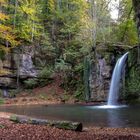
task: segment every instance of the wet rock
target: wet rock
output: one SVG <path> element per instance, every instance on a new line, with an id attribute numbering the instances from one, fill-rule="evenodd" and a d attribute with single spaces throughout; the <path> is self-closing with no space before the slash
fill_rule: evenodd
<path id="1" fill-rule="evenodd" d="M 90 83 L 91 95 L 91 99 L 94 101 L 102 101 L 106 100 L 109 87 L 109 83 L 111 75 L 110 74 L 111 67 L 107 62 L 107 61 L 104 57 L 101 59 L 102 58 L 98 59 L 98 60 L 96 64 L 91 64 L 93 65 L 92 68 L 94 70 L 90 70 L 92 71 L 90 75 Z"/>

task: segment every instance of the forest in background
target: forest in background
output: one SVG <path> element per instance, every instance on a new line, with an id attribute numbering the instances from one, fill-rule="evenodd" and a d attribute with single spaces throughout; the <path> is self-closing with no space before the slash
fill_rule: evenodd
<path id="1" fill-rule="evenodd" d="M 0 59 L 4 59 L 7 53 L 11 52 L 15 48 L 20 50 L 21 47 L 32 46 L 33 50 L 37 50 L 39 52 L 38 55 L 40 55 L 40 59 L 34 58 L 34 64 L 36 68 L 40 69 L 40 77 L 49 78 L 46 80 L 42 79 L 38 81 L 35 79 L 25 81 L 26 87 L 29 88 L 34 88 L 38 86 L 43 86 L 50 82 L 48 79 L 51 77 L 52 73 L 59 73 L 61 78 L 62 82 L 61 86 L 67 91 L 74 92 L 74 96 L 80 96 L 84 91 L 84 81 L 83 83 L 84 76 L 83 76 L 85 64 L 84 63 L 85 57 L 90 56 L 92 51 L 96 52 L 97 46 L 98 43 L 102 43 L 123 44 L 130 46 L 135 46 L 138 42 L 137 30 L 134 19 L 134 13 L 132 4 L 132 0 L 120 0 L 119 6 L 115 7 L 119 10 L 118 14 L 118 18 L 115 20 L 111 18 L 110 11 L 114 9 L 109 9 L 110 0 L 47 0 L 43 1 L 37 0 L 0 0 Z M 139 83 L 138 79 L 136 79 L 137 76 L 132 75 L 134 77 L 130 84 L 130 90 L 137 88 L 139 91 L 140 85 L 137 85 L 136 81 Z M 0 71 L 0 75 L 6 72 L 4 71 Z"/>

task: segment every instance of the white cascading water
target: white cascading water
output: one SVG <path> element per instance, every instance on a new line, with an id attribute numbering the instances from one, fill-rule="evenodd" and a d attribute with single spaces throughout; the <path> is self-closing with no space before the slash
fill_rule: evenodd
<path id="1" fill-rule="evenodd" d="M 117 99 L 118 101 L 118 97 L 120 86 L 120 81 L 122 77 L 122 74 L 125 68 L 125 66 L 126 60 L 128 56 L 128 52 L 126 53 L 120 58 L 118 60 L 115 66 L 112 77 L 111 82 L 109 93 L 107 105 L 110 106 L 116 105 L 118 104 Z"/>

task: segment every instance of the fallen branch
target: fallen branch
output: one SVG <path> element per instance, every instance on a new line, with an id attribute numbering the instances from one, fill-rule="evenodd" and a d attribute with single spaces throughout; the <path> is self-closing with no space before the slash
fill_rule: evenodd
<path id="1" fill-rule="evenodd" d="M 10 120 L 17 123 L 22 123 L 22 124 L 24 123 L 29 124 L 40 125 L 44 125 L 53 126 L 57 128 L 70 130 L 77 131 L 82 131 L 83 125 L 82 127 L 82 123 L 77 122 L 63 121 L 53 121 L 41 119 L 32 118 L 24 116 L 18 115 L 12 115 L 11 117 L 10 115 Z"/>

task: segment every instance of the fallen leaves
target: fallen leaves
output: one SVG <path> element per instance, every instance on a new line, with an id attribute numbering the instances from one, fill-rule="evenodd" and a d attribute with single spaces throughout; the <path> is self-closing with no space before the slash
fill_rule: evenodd
<path id="1" fill-rule="evenodd" d="M 17 124 L 12 122 L 7 119 L 0 118 L 0 124 L 1 124 L 7 127 L 0 129 L 0 139 L 3 140 L 140 140 L 140 128 L 102 128 L 102 129 L 99 127 L 91 128 L 87 128 L 82 132 L 74 132 L 74 131 L 58 129 L 53 127 L 46 126 L 42 126 L 25 124 Z"/>

